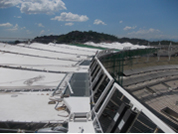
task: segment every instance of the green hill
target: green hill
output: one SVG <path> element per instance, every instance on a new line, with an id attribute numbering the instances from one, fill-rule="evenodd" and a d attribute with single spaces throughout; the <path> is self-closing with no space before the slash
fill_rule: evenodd
<path id="1" fill-rule="evenodd" d="M 113 42 L 121 42 L 119 43 L 129 42 L 133 44 L 136 44 L 147 45 L 149 41 L 150 45 L 158 45 L 159 43 L 159 41 L 150 42 L 150 41 L 142 39 L 133 38 L 129 38 L 123 37 L 125 38 L 119 38 L 113 35 L 106 34 L 104 33 L 100 33 L 92 31 L 87 31 L 89 32 L 83 31 L 85 32 L 77 31 L 73 31 L 66 34 L 59 35 L 53 36 L 55 35 L 46 36 L 36 37 L 32 42 L 48 43 L 56 41 L 54 42 L 58 43 L 75 44 L 82 44 L 90 41 L 95 43 L 106 42 L 110 43 Z M 160 41 L 162 45 L 169 45 L 170 41 L 166 41 Z M 172 42 L 172 44 L 177 45 L 178 45 L 178 42 Z"/>

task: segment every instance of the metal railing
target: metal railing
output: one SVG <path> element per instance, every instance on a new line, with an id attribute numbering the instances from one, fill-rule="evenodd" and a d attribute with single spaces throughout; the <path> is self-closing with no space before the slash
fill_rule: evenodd
<path id="1" fill-rule="evenodd" d="M 113 82 L 115 83 L 110 86 L 113 86 L 111 90 L 107 96 L 106 97 L 101 107 L 97 113 L 95 110 L 98 105 L 99 105 L 100 101 L 97 102 L 97 106 L 96 104 L 93 108 L 93 112 L 95 115 L 94 121 L 97 121 L 99 123 L 98 119 L 101 115 L 103 111 L 106 106 L 106 103 L 111 96 L 113 94 L 114 90 L 119 90 L 119 92 L 121 92 L 125 97 L 129 99 L 130 103 L 131 107 L 132 105 L 132 110 L 136 109 L 138 111 L 144 113 L 155 125 L 156 123 L 157 128 L 159 128 L 165 132 L 168 133 L 175 133 L 175 131 L 173 131 L 170 127 L 154 114 L 147 108 L 134 97 L 118 84 L 119 83 Z M 113 80 L 112 76 L 111 76 L 102 64 L 98 58 L 96 54 L 96 56 L 94 60 L 99 64 L 99 65 L 103 71 L 104 75 L 105 75 L 111 80 Z M 108 86 L 107 88 L 106 86 L 103 92 L 106 92 L 108 90 Z M 103 98 L 103 96 L 105 95 L 101 95 L 99 99 L 98 100 L 104 99 Z"/>

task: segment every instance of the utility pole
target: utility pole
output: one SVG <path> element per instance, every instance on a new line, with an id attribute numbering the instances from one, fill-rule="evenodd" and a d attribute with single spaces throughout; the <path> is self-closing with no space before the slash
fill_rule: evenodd
<path id="1" fill-rule="evenodd" d="M 147 55 L 147 63 L 149 60 L 149 52 Z M 150 44 L 149 41 L 147 47 L 150 48 Z"/>
<path id="2" fill-rule="evenodd" d="M 53 42 L 56 46 L 56 42 L 58 41 L 54 40 Z"/>
<path id="3" fill-rule="evenodd" d="M 160 60 L 161 50 L 161 43 L 159 42 L 157 55 L 158 58 L 158 62 Z"/>
<path id="4" fill-rule="evenodd" d="M 31 40 L 29 38 L 28 40 L 28 45 L 32 44 L 31 43 Z"/>
<path id="5" fill-rule="evenodd" d="M 168 57 L 169 57 L 168 61 L 170 61 L 171 57 L 172 49 L 172 43 L 170 42 L 168 49 Z"/>

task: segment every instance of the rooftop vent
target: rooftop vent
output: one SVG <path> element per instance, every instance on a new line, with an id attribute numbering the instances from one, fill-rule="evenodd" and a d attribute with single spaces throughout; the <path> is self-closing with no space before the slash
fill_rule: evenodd
<path id="1" fill-rule="evenodd" d="M 87 122 L 85 121 L 89 120 L 90 116 L 89 113 L 73 113 L 72 115 L 71 113 L 70 119 L 71 121 L 78 122 Z"/>

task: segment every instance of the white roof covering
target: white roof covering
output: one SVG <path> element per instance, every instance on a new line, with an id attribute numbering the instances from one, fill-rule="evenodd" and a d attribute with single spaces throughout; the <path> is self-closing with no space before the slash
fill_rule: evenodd
<path id="1" fill-rule="evenodd" d="M 64 72 L 85 72 L 89 68 L 86 66 L 79 66 L 78 64 L 85 59 L 95 54 L 96 50 L 92 49 L 78 47 L 74 46 L 62 45 L 56 46 L 53 44 L 46 45 L 38 43 L 34 43 L 29 46 L 24 44 L 15 45 L 11 45 L 0 43 L 0 66 L 1 64 L 0 73 L 1 74 L 0 81 L 0 121 L 4 121 L 35 122 L 61 122 L 66 120 L 68 113 L 63 110 L 59 111 L 55 110 L 55 104 L 48 104 L 50 95 L 52 92 L 47 91 L 27 92 L 23 92 L 24 89 L 40 89 L 51 88 L 55 89 L 67 73 Z M 72 112 L 83 111 L 90 112 L 89 102 L 89 98 L 76 99 L 75 101 L 83 107 L 75 107 L 76 103 L 74 102 L 73 98 L 67 98 L 66 102 L 70 105 Z M 53 71 L 59 71 L 60 73 L 41 72 L 44 70 Z M 42 71 L 35 71 L 32 69 L 37 69 Z M 20 91 L 22 92 L 14 92 L 12 91 Z M 11 92 L 6 92 L 6 90 L 11 91 Z M 53 50 L 57 51 L 59 52 L 53 52 Z M 29 70 L 23 70 L 24 68 Z"/>
<path id="2" fill-rule="evenodd" d="M 31 89 L 35 88 L 35 87 L 39 89 L 40 88 L 46 88 L 44 87 L 52 88 L 56 88 L 65 75 L 66 74 L 59 74 L 43 72 L 27 71 L 23 70 L 9 69 L 4 68 L 0 68 L 0 75 L 1 73 L 0 82 L 0 89 L 19 89 L 17 88 L 26 89 Z"/>
<path id="3" fill-rule="evenodd" d="M 47 45 L 45 45 L 37 43 L 33 43 L 29 46 L 35 48 L 39 48 L 43 49 L 52 50 L 60 52 L 69 53 L 77 55 L 84 55 L 88 56 L 86 55 L 91 55 L 96 54 L 94 53 L 98 50 L 89 49 L 78 47 L 74 47 L 70 45 L 62 44 L 56 44 L 56 45 L 52 43 L 50 43 Z"/>
<path id="4" fill-rule="evenodd" d="M 146 48 L 146 46 L 141 45 L 143 46 L 139 45 L 134 45 L 128 42 L 122 43 L 117 42 L 109 43 L 104 43 L 106 42 L 99 43 L 87 42 L 84 44 L 95 46 L 102 47 L 110 49 L 120 49 L 121 50 L 125 47 L 130 47 L 132 49 L 142 48 Z"/>
<path id="5" fill-rule="evenodd" d="M 87 113 L 91 110 L 90 105 L 90 98 L 88 97 L 71 97 L 67 98 L 64 98 L 64 104 L 66 104 L 70 110 L 72 114 L 73 113 Z"/>
<path id="6" fill-rule="evenodd" d="M 52 46 L 46 45 L 41 44 L 37 43 L 29 45 L 22 44 L 22 46 L 20 45 L 11 45 L 0 43 L 0 49 L 6 51 L 14 52 L 23 54 L 27 54 L 43 56 L 57 58 L 61 58 L 68 59 L 72 60 L 72 59 L 77 61 L 78 60 L 82 60 L 78 58 L 77 57 L 77 56 L 83 54 L 83 51 L 79 50 L 76 51 L 68 49 L 68 51 L 64 48 L 55 47 L 54 46 L 53 51 L 49 51 Z M 85 56 L 81 57 L 83 58 L 87 58 L 85 57 L 87 56 L 95 54 L 90 52 L 91 53 L 85 53 L 86 56 Z M 33 49 L 35 48 L 39 48 L 36 46 L 40 46 L 40 49 Z M 23 46 L 25 47 L 22 47 Z"/>
<path id="7" fill-rule="evenodd" d="M 33 43 L 30 45 L 25 44 L 11 45 L 3 43 L 0 43 L 0 65 L 6 66 L 19 67 L 31 69 L 35 69 L 52 71 L 73 72 L 76 70 L 80 70 L 77 64 L 83 60 L 88 58 L 88 56 L 91 56 L 95 54 L 96 50 L 89 49 L 88 51 L 88 48 L 83 48 L 67 45 L 53 45 L 55 44 L 51 43 L 48 45 L 37 43 Z"/>
<path id="8" fill-rule="evenodd" d="M 57 71 L 67 71 L 67 68 L 69 68 L 69 70 L 73 67 L 74 67 L 77 62 L 61 60 L 56 60 L 52 59 L 42 58 L 26 56 L 18 55 L 15 54 L 3 53 L 1 51 L 0 56 L 0 65 L 6 65 L 21 67 L 19 66 L 24 67 L 40 69 L 44 70 L 42 69 Z"/>
<path id="9" fill-rule="evenodd" d="M 23 44 L 23 43 L 16 45 L 11 45 L 3 43 L 0 43 L 0 64 L 2 67 L 0 70 L 1 77 L 0 78 L 0 89 L 8 88 L 7 89 L 12 88 L 16 89 L 18 88 L 22 89 L 22 88 L 26 89 L 27 88 L 45 88 L 43 87 L 52 88 L 57 87 L 57 86 L 65 75 L 65 73 L 69 72 L 82 71 L 86 71 L 88 68 L 84 66 L 84 67 L 78 65 L 82 60 L 88 58 L 86 57 L 95 54 L 96 50 L 97 49 L 92 49 L 84 48 L 73 46 L 63 44 L 59 45 L 60 44 L 56 45 L 52 43 L 51 43 L 47 45 L 39 43 L 32 43 L 31 45 Z M 49 71 L 47 72 L 53 71 L 53 73 L 42 72 L 38 72 L 41 70 L 42 71 Z M 29 80 L 33 81 L 30 85 L 25 81 L 31 81 Z M 38 71 L 34 71 L 34 69 L 40 70 Z M 13 69 L 9 68 L 11 67 L 15 68 Z M 79 56 L 83 54 L 84 56 Z M 28 69 L 26 70 L 21 70 L 23 69 Z M 55 72 L 59 72 L 57 73 L 55 75 Z M 32 80 L 36 78 L 37 80 Z M 58 52 L 53 52 L 53 51 L 57 51 Z"/>
<path id="10" fill-rule="evenodd" d="M 0 117 L 0 121 L 10 121 L 29 122 L 50 122 L 48 121 L 55 122 L 60 122 L 67 119 L 67 117 L 62 117 L 57 115 L 59 114 L 61 115 L 65 115 L 69 114 L 65 111 L 64 110 L 60 111 L 54 110 L 55 104 L 48 104 L 49 100 L 49 94 L 51 93 L 45 92 L 29 92 L 25 93 L 19 92 L 21 93 L 1 93 L 0 96 Z M 16 97 L 12 97 L 12 95 L 17 95 Z"/>

